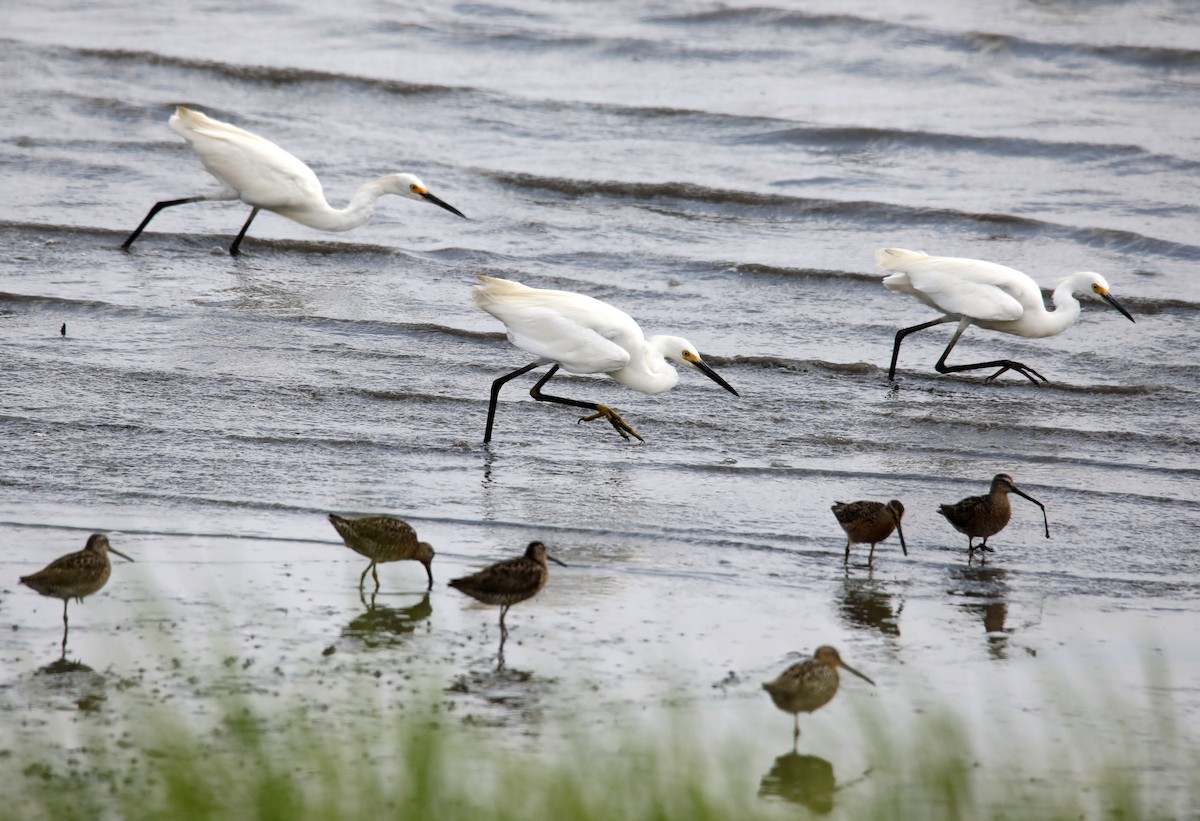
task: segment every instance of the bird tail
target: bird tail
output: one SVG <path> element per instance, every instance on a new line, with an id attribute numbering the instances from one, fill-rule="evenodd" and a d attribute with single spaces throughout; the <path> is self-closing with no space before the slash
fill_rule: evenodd
<path id="1" fill-rule="evenodd" d="M 492 303 L 497 299 L 533 290 L 527 286 L 511 280 L 478 274 L 475 277 L 483 284 L 472 286 L 472 297 L 478 306 L 486 310 L 486 306 Z"/>
<path id="2" fill-rule="evenodd" d="M 891 271 L 902 271 L 922 258 L 929 256 L 922 252 L 896 248 L 888 248 L 876 251 L 874 256 L 878 267 Z"/>

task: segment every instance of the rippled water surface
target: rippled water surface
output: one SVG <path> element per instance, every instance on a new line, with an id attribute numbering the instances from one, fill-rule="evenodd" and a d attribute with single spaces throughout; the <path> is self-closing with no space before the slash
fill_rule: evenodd
<path id="1" fill-rule="evenodd" d="M 1200 567 L 1199 408 L 1200 10 L 1188 2 L 801 3 L 349 3 L 44 4 L 9 10 L 0 56 L 0 369 L 0 531 L 6 545 L 0 704 L 59 708 L 30 675 L 58 655 L 59 607 L 15 582 L 99 530 L 138 563 L 117 566 L 106 590 L 73 609 L 70 655 L 123 675 L 140 663 L 167 691 L 193 695 L 164 658 L 202 666 L 214 624 L 265 688 L 422 661 L 460 708 L 536 735 L 548 714 L 601 719 L 606 705 L 686 700 L 780 742 L 762 750 L 765 771 L 790 729 L 757 688 L 796 654 L 828 642 L 880 684 L 873 692 L 849 682 L 841 699 L 878 699 L 907 712 L 915 679 L 926 701 L 969 708 L 983 686 L 1010 721 L 1037 721 L 1032 681 L 1077 668 L 1136 690 L 1147 656 L 1159 657 L 1180 684 L 1200 676 L 1194 621 Z M 557 393 L 612 404 L 647 440 L 639 445 L 528 396 L 534 373 L 505 387 L 491 446 L 481 444 L 491 380 L 530 361 L 468 296 L 477 273 L 586 293 L 627 310 L 648 332 L 684 334 L 740 393 L 737 399 L 692 372 L 670 393 L 648 398 L 602 378 L 561 377 Z M 907 338 L 894 391 L 885 377 L 894 331 L 935 317 L 926 307 L 882 288 L 872 252 L 888 245 L 1007 263 L 1046 286 L 1078 269 L 1102 272 L 1136 324 L 1095 300 L 1066 334 L 1037 341 L 970 329 L 953 358 L 1024 360 L 1050 379 L 1039 388 L 1010 373 L 995 383 L 933 371 L 950 325 Z M 368 178 L 407 169 L 470 218 L 388 197 L 364 227 L 329 235 L 262 213 L 235 260 L 223 252 L 247 215 L 246 205 L 206 203 L 164 210 L 128 254 L 118 248 L 153 202 L 207 191 L 213 181 L 165 121 L 181 101 L 267 137 L 311 164 L 337 206 Z M 537 600 L 513 608 L 507 662 L 529 679 L 490 676 L 497 615 L 444 586 L 447 579 L 517 551 L 537 537 L 566 562 Z M 416 564 L 387 565 L 374 611 L 358 599 L 359 558 L 340 546 L 326 512 L 399 514 L 439 550 L 431 595 Z M 937 515 L 937 505 L 980 492 L 1002 470 L 1048 507 L 1051 536 L 1021 498 L 986 567 L 968 566 L 964 540 Z M 842 565 L 843 537 L 828 508 L 836 500 L 903 499 L 909 558 L 885 542 L 873 568 Z M 815 748 L 851 710 L 840 700 L 809 720 Z M 1179 684 L 1175 700 L 1190 731 L 1200 725 L 1196 688 Z"/>

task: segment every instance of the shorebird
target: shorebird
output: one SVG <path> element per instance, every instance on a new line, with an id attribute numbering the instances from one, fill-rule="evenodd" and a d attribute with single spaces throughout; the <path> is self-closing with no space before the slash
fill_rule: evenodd
<path id="1" fill-rule="evenodd" d="M 811 713 L 828 703 L 837 693 L 839 686 L 839 665 L 874 686 L 873 680 L 842 661 L 837 650 L 830 645 L 823 645 L 816 650 L 812 658 L 795 663 L 789 667 L 774 680 L 761 685 L 767 691 L 776 707 L 782 711 L 792 713 L 794 717 L 793 745 L 801 734 L 797 717 L 800 712 Z"/>
<path id="2" fill-rule="evenodd" d="M 893 531 L 897 531 L 904 555 L 908 555 L 900 521 L 905 511 L 901 502 L 893 499 L 886 504 L 874 501 L 858 501 L 850 503 L 836 503 L 830 507 L 847 536 L 844 564 L 849 562 L 851 544 L 871 543 L 868 566 L 872 566 L 875 544 L 889 537 Z"/>
<path id="3" fill-rule="evenodd" d="M 963 333 L 972 325 L 1029 338 L 1044 338 L 1062 333 L 1078 321 L 1081 308 L 1073 293 L 1090 291 L 1106 301 L 1132 322 L 1134 318 L 1111 296 L 1107 281 L 1095 272 L 1077 272 L 1061 280 L 1051 296 L 1055 311 L 1047 311 L 1038 284 L 1023 272 L 1000 264 L 974 259 L 933 256 L 903 249 L 891 248 L 878 250 L 874 256 L 879 266 L 894 273 L 884 278 L 883 283 L 890 291 L 911 296 L 945 315 L 940 318 L 901 330 L 896 333 L 888 377 L 894 379 L 901 341 L 908 334 L 943 323 L 958 322 L 958 328 L 934 368 L 942 374 L 987 368 L 999 368 L 986 379 L 990 381 L 1011 369 L 1037 384 L 1048 380 L 1031 367 L 1006 359 L 950 366 L 945 361 Z"/>
<path id="4" fill-rule="evenodd" d="M 605 418 L 626 441 L 631 435 L 643 442 L 642 437 L 607 405 L 542 394 L 541 389 L 560 368 L 575 374 L 605 374 L 627 387 L 651 395 L 665 392 L 677 385 L 679 374 L 668 358 L 699 371 L 735 396 L 739 394 L 700 357 L 695 346 L 682 337 L 659 335 L 646 338 L 636 321 L 625 312 L 589 296 L 568 291 L 537 289 L 510 280 L 476 275 L 482 284 L 471 287 L 475 304 L 504 323 L 510 343 L 539 358 L 529 364 L 496 379 L 492 384 L 484 444 L 490 442 L 500 388 L 508 381 L 544 364 L 554 364 L 529 392 L 534 399 L 595 411 L 579 422 Z"/>
<path id="5" fill-rule="evenodd" d="M 432 588 L 433 580 L 431 566 L 435 553 L 431 545 L 418 540 L 415 530 L 407 522 L 387 516 L 374 516 L 351 520 L 330 513 L 328 519 L 342 538 L 345 545 L 371 561 L 360 577 L 360 591 L 364 586 L 367 573 L 371 571 L 377 590 L 380 584 L 376 568 L 376 564 L 406 560 L 420 561 L 424 566 L 428 577 L 428 589 Z"/>
<path id="6" fill-rule="evenodd" d="M 207 194 L 157 202 L 120 248 L 128 250 L 154 217 L 165 208 L 197 202 L 240 200 L 253 208 L 228 252 L 236 257 L 246 232 L 260 210 L 268 210 L 311 228 L 333 232 L 347 231 L 363 224 L 371 218 L 376 201 L 383 195 L 394 195 L 434 204 L 463 218 L 463 213 L 432 194 L 418 178 L 408 173 L 392 174 L 362 185 L 345 209 L 334 208 L 326 201 L 320 181 L 312 170 L 301 160 L 268 140 L 184 106 L 179 106 L 167 123 L 171 130 L 188 141 L 206 170 L 217 180 L 220 186 Z"/>
<path id="7" fill-rule="evenodd" d="M 1043 513 L 1046 539 L 1050 537 L 1045 507 L 1042 503 L 1017 488 L 1009 474 L 996 474 L 993 479 L 988 494 L 965 498 L 953 504 L 940 505 L 939 510 L 955 529 L 969 537 L 969 560 L 977 546 L 973 544 L 974 537 L 982 537 L 984 542 L 977 548 L 987 552 L 995 552 L 987 544 L 987 538 L 1001 531 L 1009 522 L 1011 515 L 1011 507 L 1008 494 L 1012 492 L 1038 505 Z"/>
<path id="8" fill-rule="evenodd" d="M 473 574 L 450 581 L 450 585 L 461 592 L 485 604 L 500 605 L 501 648 L 507 633 L 505 616 L 510 606 L 533 597 L 544 587 L 548 578 L 548 559 L 562 566 L 568 566 L 547 553 L 546 545 L 539 541 L 533 541 L 527 547 L 523 556 L 495 563 Z"/>
<path id="9" fill-rule="evenodd" d="M 64 603 L 63 614 L 64 631 L 62 641 L 64 656 L 69 626 L 67 610 L 70 599 L 80 601 L 103 588 L 111 575 L 111 564 L 107 553 L 111 552 L 131 562 L 131 558 L 112 547 L 106 535 L 95 533 L 90 536 L 82 550 L 59 557 L 37 573 L 20 578 L 19 582 L 29 587 L 43 596 L 62 599 Z"/>

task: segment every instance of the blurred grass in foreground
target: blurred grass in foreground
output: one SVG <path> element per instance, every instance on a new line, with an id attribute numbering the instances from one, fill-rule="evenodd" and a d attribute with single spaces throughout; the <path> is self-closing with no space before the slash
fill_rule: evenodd
<path id="1" fill-rule="evenodd" d="M 918 711 L 902 719 L 885 714 L 877 704 L 845 705 L 844 744 L 865 749 L 869 771 L 835 777 L 832 764 L 803 750 L 778 756 L 767 775 L 757 770 L 749 738 L 721 745 L 683 710 L 644 720 L 620 719 L 625 730 L 585 734 L 569 726 L 535 746 L 510 744 L 496 729 L 470 727 L 434 708 L 386 726 L 367 717 L 350 718 L 335 734 L 315 730 L 302 709 L 257 710 L 234 696 L 223 701 L 223 714 L 204 729 L 163 705 L 119 720 L 116 738 L 108 725 L 82 726 L 82 745 L 63 754 L 61 745 L 7 750 L 0 756 L 0 817 L 23 819 L 314 819 L 383 817 L 411 819 L 769 819 L 813 815 L 861 819 L 1136 819 L 1192 817 L 1200 806 L 1200 757 L 1181 736 L 1163 669 L 1147 664 L 1146 702 L 1064 687 L 1048 700 L 1059 715 L 1042 717 L 1042 738 L 1021 738 L 997 722 L 994 739 L 970 738 L 967 723 L 949 711 Z M 1135 725 L 1127 744 L 1110 741 Z"/>

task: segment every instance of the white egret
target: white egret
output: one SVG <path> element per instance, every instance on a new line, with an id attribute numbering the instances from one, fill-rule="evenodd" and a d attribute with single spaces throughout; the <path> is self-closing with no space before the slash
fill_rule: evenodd
<path id="1" fill-rule="evenodd" d="M 167 125 L 189 142 L 205 168 L 220 184 L 219 189 L 197 196 L 157 202 L 121 247 L 127 251 L 153 218 L 164 208 L 195 202 L 241 200 L 253 209 L 230 248 L 230 255 L 238 256 L 240 244 L 254 218 L 263 208 L 317 230 L 339 232 L 356 228 L 369 220 L 379 197 L 390 194 L 435 204 L 461 217 L 461 212 L 432 194 L 416 176 L 406 173 L 391 174 L 363 185 L 344 209 L 333 208 L 326 200 L 319 179 L 305 163 L 273 143 L 256 135 L 183 106 L 177 106 Z"/>
<path id="2" fill-rule="evenodd" d="M 943 313 L 944 317 L 901 330 L 896 333 L 888 379 L 894 378 L 901 341 L 908 334 L 940 324 L 957 321 L 958 328 L 935 366 L 941 374 L 996 367 L 1000 369 L 986 378 L 989 382 L 1011 368 L 1035 383 L 1048 380 L 1028 365 L 1006 359 L 959 365 L 947 365 L 945 360 L 965 330 L 971 325 L 1031 338 L 1053 337 L 1075 324 L 1080 314 L 1080 305 L 1073 293 L 1090 290 L 1113 306 L 1131 321 L 1135 320 L 1110 294 L 1106 279 L 1094 272 L 1075 273 L 1061 280 L 1051 295 L 1055 310 L 1047 311 L 1038 285 L 1026 274 L 1003 265 L 975 259 L 931 256 L 920 252 L 892 248 L 878 250 L 874 256 L 881 268 L 896 272 L 884 278 L 883 284 L 891 291 L 912 296 Z"/>
<path id="3" fill-rule="evenodd" d="M 623 438 L 643 438 L 615 412 L 605 405 L 546 395 L 540 391 L 560 367 L 574 374 L 606 374 L 624 385 L 649 395 L 669 391 L 678 381 L 678 371 L 665 360 L 671 359 L 699 370 L 735 396 L 738 392 L 701 359 L 694 346 L 682 337 L 659 335 L 646 338 L 637 323 L 625 312 L 586 295 L 558 290 L 534 289 L 512 280 L 476 275 L 483 284 L 472 286 L 474 302 L 505 324 L 509 342 L 539 358 L 535 361 L 493 381 L 484 442 L 490 442 L 499 392 L 504 383 L 543 364 L 554 364 L 529 392 L 535 400 L 552 402 L 595 411 L 579 421 L 605 418 Z"/>

